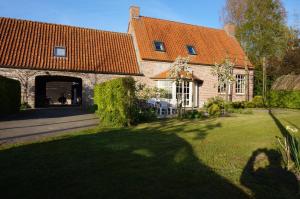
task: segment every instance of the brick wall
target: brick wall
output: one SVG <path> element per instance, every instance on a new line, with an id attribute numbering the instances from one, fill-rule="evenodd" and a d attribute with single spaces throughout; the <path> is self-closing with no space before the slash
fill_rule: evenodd
<path id="1" fill-rule="evenodd" d="M 199 104 L 201 105 L 205 102 L 210 98 L 218 95 L 223 96 L 218 93 L 217 84 L 217 77 L 211 74 L 211 66 L 199 65 L 190 65 L 193 71 L 194 75 L 203 81 L 203 84 L 200 86 L 198 91 L 199 95 Z M 170 68 L 171 63 L 164 62 L 150 61 L 140 61 L 140 66 L 143 73 L 146 76 L 140 80 L 146 84 L 152 86 L 156 86 L 155 81 L 150 78 Z M 232 101 L 243 101 L 246 99 L 244 94 L 235 94 L 235 82 L 232 86 Z M 253 70 L 250 70 L 249 79 L 249 98 L 252 99 L 253 93 Z M 234 75 L 239 74 L 245 74 L 245 69 L 234 69 Z"/>

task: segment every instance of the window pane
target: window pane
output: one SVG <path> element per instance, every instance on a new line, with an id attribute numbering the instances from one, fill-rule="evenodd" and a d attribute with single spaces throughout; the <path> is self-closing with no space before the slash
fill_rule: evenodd
<path id="1" fill-rule="evenodd" d="M 66 56 L 66 49 L 62 47 L 55 47 L 54 52 L 54 54 L 55 56 L 64 57 Z"/>
<path id="2" fill-rule="evenodd" d="M 196 52 L 193 46 L 188 45 L 187 47 L 188 51 L 189 54 L 194 55 L 196 54 Z"/>
<path id="3" fill-rule="evenodd" d="M 157 81 L 157 86 L 159 89 L 163 89 L 166 93 L 166 95 L 165 96 L 161 96 L 163 97 L 161 98 L 172 99 L 172 82 L 170 81 Z"/>
<path id="4" fill-rule="evenodd" d="M 237 76 L 236 74 L 236 93 L 241 93 L 242 95 L 245 91 L 245 75 L 238 74 Z"/>
<path id="5" fill-rule="evenodd" d="M 156 41 L 154 42 L 155 48 L 157 51 L 165 51 L 164 44 L 163 42 Z"/>

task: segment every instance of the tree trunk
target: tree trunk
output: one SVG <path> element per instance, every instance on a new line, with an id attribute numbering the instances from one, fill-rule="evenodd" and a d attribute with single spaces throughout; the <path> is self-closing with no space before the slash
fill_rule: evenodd
<path id="1" fill-rule="evenodd" d="M 262 67 L 263 71 L 263 98 L 265 104 L 266 102 L 266 59 L 267 58 L 263 57 Z"/>
<path id="2" fill-rule="evenodd" d="M 230 82 L 226 81 L 226 88 L 225 101 L 228 102 L 229 102 L 229 83 Z"/>
<path id="3" fill-rule="evenodd" d="M 249 101 L 249 72 L 247 64 L 246 63 L 245 74 L 245 101 Z"/>

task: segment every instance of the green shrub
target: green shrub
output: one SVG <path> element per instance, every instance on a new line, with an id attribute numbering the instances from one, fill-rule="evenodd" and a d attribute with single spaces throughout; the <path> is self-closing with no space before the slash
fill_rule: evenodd
<path id="1" fill-rule="evenodd" d="M 293 108 L 300 109 L 300 91 L 274 91 L 274 90 L 270 92 L 269 97 L 269 104 L 271 107 L 288 108 Z"/>
<path id="2" fill-rule="evenodd" d="M 218 105 L 221 109 L 222 108 L 225 106 L 225 102 L 223 98 L 218 96 L 217 97 L 209 98 L 205 104 L 205 107 L 208 108 L 214 104 Z"/>
<path id="3" fill-rule="evenodd" d="M 0 115 L 15 113 L 19 111 L 20 110 L 21 98 L 21 87 L 20 82 L 16 80 L 10 79 L 0 76 Z"/>
<path id="4" fill-rule="evenodd" d="M 220 116 L 221 114 L 221 109 L 219 105 L 217 104 L 213 104 L 208 108 L 208 112 L 210 116 Z"/>
<path id="5" fill-rule="evenodd" d="M 254 102 L 252 101 L 247 101 L 249 102 L 245 102 L 245 107 L 250 108 L 255 108 L 256 107 Z"/>
<path id="6" fill-rule="evenodd" d="M 232 108 L 231 113 L 246 114 L 251 114 L 254 112 L 252 110 L 248 109 L 233 109 Z"/>
<path id="7" fill-rule="evenodd" d="M 96 113 L 99 117 L 102 125 L 109 126 L 129 126 L 136 122 L 138 116 L 138 112 L 135 101 L 136 101 L 135 92 L 135 83 L 134 79 L 130 77 L 120 78 L 112 80 L 96 85 L 94 91 L 94 102 L 96 106 L 97 104 L 97 109 Z"/>
<path id="8" fill-rule="evenodd" d="M 200 111 L 194 110 L 192 111 L 187 111 L 183 114 L 183 118 L 188 119 L 200 119 L 204 117 L 204 113 Z"/>
<path id="9" fill-rule="evenodd" d="M 244 109 L 246 106 L 246 102 L 242 101 L 234 101 L 236 102 L 232 102 L 231 104 L 233 108 L 238 109 L 242 109 L 240 108 Z"/>
<path id="10" fill-rule="evenodd" d="M 225 102 L 224 99 L 218 96 L 208 99 L 204 106 L 211 117 L 212 116 L 219 116 L 223 113 L 221 112 L 225 113 L 232 108 L 232 104 L 228 102 Z"/>
<path id="11" fill-rule="evenodd" d="M 148 122 L 153 121 L 157 119 L 156 110 L 155 108 L 150 106 L 147 102 L 146 100 L 138 99 L 135 102 L 135 104 L 137 111 L 135 122 L 137 123 L 144 122 Z"/>
<path id="12" fill-rule="evenodd" d="M 252 101 L 255 106 L 255 107 L 260 108 L 264 107 L 263 97 L 261 96 L 255 96 Z"/>

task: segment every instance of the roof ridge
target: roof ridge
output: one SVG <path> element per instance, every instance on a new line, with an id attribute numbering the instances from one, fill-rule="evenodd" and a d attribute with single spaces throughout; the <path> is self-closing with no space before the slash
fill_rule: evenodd
<path id="1" fill-rule="evenodd" d="M 78 26 L 74 26 L 70 25 L 62 24 L 47 22 L 37 21 L 26 19 L 15 18 L 7 17 L 1 17 L 0 15 L 0 19 L 6 19 L 18 21 L 29 22 L 37 24 L 49 25 L 65 27 L 69 28 L 73 28 L 85 30 L 88 30 L 102 32 L 106 32 L 110 33 L 126 35 L 127 36 L 131 36 L 131 35 L 125 32 L 118 32 L 106 30 L 102 30 L 93 28 L 82 27 Z"/>
<path id="2" fill-rule="evenodd" d="M 163 19 L 152 17 L 145 16 L 141 16 L 139 17 L 153 19 L 158 20 L 170 22 L 176 23 L 184 25 L 194 26 L 199 28 L 203 28 L 210 29 L 218 31 L 222 31 L 226 32 L 222 29 L 221 29 L 209 27 L 198 25 L 188 23 L 184 22 L 177 21 L 173 20 Z"/>

